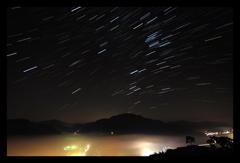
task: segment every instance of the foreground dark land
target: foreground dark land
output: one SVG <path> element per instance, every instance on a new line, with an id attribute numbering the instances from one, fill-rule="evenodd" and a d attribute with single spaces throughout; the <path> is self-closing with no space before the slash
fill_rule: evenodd
<path id="1" fill-rule="evenodd" d="M 195 140 L 195 138 L 190 136 L 186 136 L 186 143 L 190 143 L 191 145 L 189 146 L 183 147 L 179 147 L 173 150 L 174 149 L 168 149 L 165 154 L 161 152 L 157 154 L 158 153 L 156 153 L 150 156 L 233 156 L 233 148 L 234 140 L 228 137 L 224 136 L 219 137 L 213 136 L 209 137 L 209 138 L 206 142 L 206 143 L 211 146 L 209 147 L 197 145 L 192 145 L 193 144 L 191 143 L 196 143 Z"/>
<path id="2" fill-rule="evenodd" d="M 169 149 L 165 152 L 167 153 L 161 153 L 150 155 L 151 157 L 164 156 L 233 156 L 233 148 L 224 149 L 222 148 L 216 149 L 208 147 L 203 146 L 191 145 L 189 146 L 183 147 L 179 147 L 176 149 Z"/>

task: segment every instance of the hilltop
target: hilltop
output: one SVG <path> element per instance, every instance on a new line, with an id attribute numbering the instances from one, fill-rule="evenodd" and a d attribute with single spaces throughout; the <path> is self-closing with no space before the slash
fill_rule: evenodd
<path id="1" fill-rule="evenodd" d="M 61 134 L 60 132 L 55 129 L 55 128 L 50 125 L 38 124 L 33 123 L 26 119 L 13 119 L 9 120 L 8 118 L 7 123 L 7 134 L 8 136 L 13 135 L 52 135 Z"/>
<path id="2" fill-rule="evenodd" d="M 154 120 L 149 118 L 142 117 L 141 115 L 137 115 L 130 113 L 123 113 L 125 114 L 121 114 L 113 116 L 107 119 L 108 118 L 101 119 L 94 122 L 87 123 L 83 124 L 73 124 L 72 127 L 73 128 L 77 130 L 81 133 L 97 132 L 98 133 L 109 133 L 109 135 L 112 131 L 114 134 L 151 134 L 170 135 L 175 134 L 179 135 L 192 134 L 199 132 L 199 130 L 209 130 L 220 127 L 227 127 L 231 128 L 232 126 L 228 124 L 219 123 L 215 122 L 195 122 L 181 121 L 182 123 L 178 122 L 180 121 L 166 123 L 162 121 L 158 120 Z"/>
<path id="3" fill-rule="evenodd" d="M 29 133 L 38 133 L 43 132 L 43 133 L 47 132 L 54 133 L 59 132 L 72 133 L 77 131 L 80 133 L 90 133 L 107 135 L 112 134 L 116 135 L 123 134 L 147 134 L 170 135 L 178 135 L 195 134 L 201 130 L 211 130 L 215 128 L 223 127 L 227 127 L 232 128 L 233 125 L 206 121 L 202 122 L 198 122 L 178 121 L 165 123 L 165 122 L 159 120 L 155 120 L 130 113 L 125 113 L 106 118 L 100 119 L 96 121 L 82 124 L 75 123 L 75 124 L 66 123 L 55 119 L 51 120 L 36 122 L 31 122 L 27 120 L 22 119 L 14 120 L 8 120 L 8 133 L 20 132 Z"/>
<path id="4" fill-rule="evenodd" d="M 190 146 L 183 147 L 179 147 L 175 149 L 169 149 L 165 152 L 167 153 L 162 153 L 154 154 L 150 155 L 150 157 L 165 156 L 233 156 L 233 150 L 231 149 L 224 149 L 226 150 L 220 149 L 216 149 L 208 147 L 202 146 L 192 145 L 188 145 Z"/>

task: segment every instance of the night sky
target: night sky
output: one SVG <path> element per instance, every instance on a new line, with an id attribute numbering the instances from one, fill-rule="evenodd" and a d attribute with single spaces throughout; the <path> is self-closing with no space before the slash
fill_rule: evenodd
<path id="1" fill-rule="evenodd" d="M 233 7 L 180 7 L 176 6 L 142 7 L 91 7 L 85 6 L 63 7 L 19 7 L 7 7 L 7 52 L 6 56 L 7 68 L 7 118 L 11 119 L 18 118 L 23 118 L 33 121 L 56 119 L 71 123 L 86 123 L 124 113 L 133 113 L 149 118 L 161 120 L 165 122 L 180 120 L 194 121 L 198 122 L 207 120 L 220 122 L 233 123 Z"/>

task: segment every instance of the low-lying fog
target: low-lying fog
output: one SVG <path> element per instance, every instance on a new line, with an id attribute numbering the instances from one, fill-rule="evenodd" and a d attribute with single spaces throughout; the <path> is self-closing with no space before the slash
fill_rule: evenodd
<path id="1" fill-rule="evenodd" d="M 138 134 L 134 135 L 122 135 L 118 136 L 114 135 L 105 136 L 77 135 L 66 134 L 64 135 L 51 136 L 25 137 L 7 137 L 7 156 L 72 156 L 77 156 L 81 155 L 92 156 L 143 156 L 151 154 L 155 152 L 163 151 L 164 147 L 176 148 L 182 146 L 186 146 L 185 136 L 180 137 L 170 136 L 148 135 L 142 135 Z M 203 134 L 199 136 L 190 135 L 195 137 L 196 145 L 202 144 L 206 144 L 208 137 Z"/>

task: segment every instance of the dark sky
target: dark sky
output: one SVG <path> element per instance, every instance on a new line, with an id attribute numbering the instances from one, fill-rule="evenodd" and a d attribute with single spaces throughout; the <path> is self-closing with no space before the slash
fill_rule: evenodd
<path id="1" fill-rule="evenodd" d="M 175 6 L 153 7 L 97 7 L 76 6 L 72 7 L 7 7 L 7 119 L 24 118 L 34 121 L 54 119 L 72 123 L 85 123 L 123 113 L 130 113 L 139 114 L 145 117 L 162 120 L 166 122 L 178 120 L 201 121 L 205 120 L 232 123 L 233 117 L 233 7 L 179 7 Z"/>

